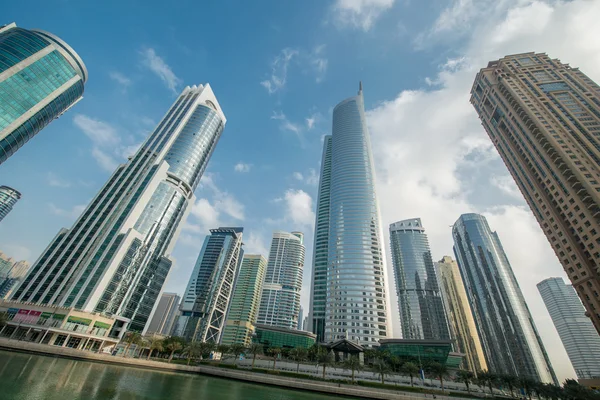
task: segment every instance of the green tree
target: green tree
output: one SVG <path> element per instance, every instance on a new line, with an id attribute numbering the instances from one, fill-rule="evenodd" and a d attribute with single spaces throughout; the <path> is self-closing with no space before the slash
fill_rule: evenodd
<path id="1" fill-rule="evenodd" d="M 364 353 L 364 360 L 366 364 L 369 364 L 375 361 L 375 360 L 378 356 L 379 352 L 377 350 L 369 349 L 365 349 L 363 355 Z"/>
<path id="2" fill-rule="evenodd" d="M 275 370 L 277 358 L 281 353 L 282 352 L 281 348 L 277 347 L 270 347 L 267 352 L 272 358 L 273 356 L 273 370 Z"/>
<path id="3" fill-rule="evenodd" d="M 137 345 L 141 344 L 143 339 L 140 333 L 132 331 L 129 331 L 125 333 L 125 335 L 123 341 L 126 345 L 123 353 L 123 357 L 126 357 L 129 350 L 130 346 L 134 344 Z"/>
<path id="4" fill-rule="evenodd" d="M 219 362 L 220 362 L 226 357 L 224 356 L 230 352 L 230 345 L 220 344 L 216 347 L 217 352 L 221 353 L 221 358 L 220 356 Z"/>
<path id="5" fill-rule="evenodd" d="M 289 352 L 289 355 L 292 360 L 297 362 L 297 373 L 299 373 L 299 367 L 300 363 L 307 360 L 308 358 L 308 349 L 302 347 L 298 347 L 293 349 Z"/>
<path id="6" fill-rule="evenodd" d="M 563 386 L 563 398 L 569 400 L 586 400 L 599 399 L 600 396 L 596 395 L 592 391 L 581 385 L 574 379 L 567 379 Z"/>
<path id="7" fill-rule="evenodd" d="M 456 381 L 464 383 L 467 388 L 468 393 L 470 394 L 470 384 L 472 383 L 474 375 L 471 371 L 465 370 L 458 370 L 456 374 Z"/>
<path id="8" fill-rule="evenodd" d="M 263 345 L 259 343 L 251 343 L 249 347 L 248 348 L 248 353 L 253 355 L 252 366 L 252 370 L 254 367 L 255 363 L 256 355 L 262 355 L 263 353 Z"/>
<path id="9" fill-rule="evenodd" d="M 355 382 L 355 371 L 361 371 L 363 367 L 358 356 L 351 356 L 349 357 L 343 361 L 342 366 L 344 370 L 350 370 L 351 372 L 351 379 L 353 385 Z"/>
<path id="10" fill-rule="evenodd" d="M 6 326 L 8 319 L 8 314 L 5 312 L 0 312 L 0 329 L 1 329 L 5 326 Z"/>
<path id="11" fill-rule="evenodd" d="M 173 336 L 166 339 L 165 340 L 164 349 L 169 352 L 169 356 L 168 360 L 169 364 L 172 360 L 175 352 L 179 351 L 183 349 L 183 345 L 182 340 L 178 337 Z"/>
<path id="12" fill-rule="evenodd" d="M 207 357 L 209 357 L 211 352 L 215 349 L 215 343 L 211 342 L 199 342 L 200 352 L 200 354 L 202 358 Z"/>
<path id="13" fill-rule="evenodd" d="M 164 351 L 163 346 L 163 340 L 157 337 L 152 337 L 148 339 L 148 344 L 149 352 L 147 358 L 149 360 L 155 350 L 159 352 L 160 352 Z"/>
<path id="14" fill-rule="evenodd" d="M 196 341 L 190 341 L 183 349 L 183 354 L 186 355 L 187 359 L 187 365 L 189 365 L 191 360 L 192 359 L 196 360 L 195 359 L 202 354 L 202 348 L 201 343 L 200 343 Z"/>
<path id="15" fill-rule="evenodd" d="M 533 389 L 536 382 L 532 379 L 528 377 L 519 377 L 518 381 L 520 385 L 523 389 L 529 398 L 531 400 L 533 392 Z"/>
<path id="16" fill-rule="evenodd" d="M 430 373 L 440 380 L 442 392 L 445 390 L 444 387 L 444 380 L 443 382 L 444 377 L 448 375 L 448 368 L 443 364 L 435 362 L 433 362 L 428 365 L 427 370 Z"/>
<path id="17" fill-rule="evenodd" d="M 497 376 L 494 374 L 488 371 L 483 370 L 485 371 L 480 371 L 478 374 L 478 380 L 485 386 L 487 385 L 493 397 L 493 384 L 494 386 L 497 380 Z"/>
<path id="18" fill-rule="evenodd" d="M 326 372 L 326 368 L 335 365 L 335 359 L 333 353 L 328 351 L 328 349 L 324 347 L 321 347 L 317 356 L 317 362 L 322 368 L 322 378 L 325 379 Z"/>
<path id="19" fill-rule="evenodd" d="M 374 363 L 373 362 L 373 367 L 374 375 L 379 375 L 381 380 L 381 383 L 384 384 L 384 377 L 390 373 L 391 372 L 391 368 L 386 360 L 385 360 L 381 358 L 380 359 L 376 359 Z"/>
<path id="20" fill-rule="evenodd" d="M 237 363 L 237 359 L 238 360 L 240 355 L 245 352 L 246 349 L 244 345 L 239 343 L 235 343 L 231 345 L 229 350 L 231 354 L 233 354 L 235 358 L 234 363 Z"/>
<path id="21" fill-rule="evenodd" d="M 519 378 L 513 375 L 507 374 L 508 375 L 503 375 L 499 376 L 499 381 L 506 385 L 509 389 L 511 394 L 511 397 L 514 397 L 514 389 L 518 386 L 519 382 Z"/>
<path id="22" fill-rule="evenodd" d="M 406 362 L 401 366 L 401 371 L 405 374 L 410 376 L 411 384 L 411 388 L 413 385 L 413 378 L 418 374 L 420 369 L 419 368 L 415 363 L 411 362 Z"/>
<path id="23" fill-rule="evenodd" d="M 315 343 L 308 349 L 308 356 L 309 360 L 315 362 L 317 361 L 317 357 L 319 353 L 321 347 L 319 344 Z"/>

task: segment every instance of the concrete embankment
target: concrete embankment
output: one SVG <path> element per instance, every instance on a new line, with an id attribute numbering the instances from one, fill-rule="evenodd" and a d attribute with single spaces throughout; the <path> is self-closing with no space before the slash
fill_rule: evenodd
<path id="1" fill-rule="evenodd" d="M 334 395 L 368 399 L 387 400 L 397 400 L 432 398 L 432 395 L 416 393 L 403 392 L 333 383 L 308 380 L 256 373 L 249 371 L 228 369 L 209 366 L 191 366 L 139 359 L 117 357 L 105 354 L 98 354 L 86 351 L 19 341 L 0 338 L 0 348 L 10 350 L 48 355 L 87 361 L 100 362 L 135 367 L 175 372 L 196 373 L 229 379 L 234 379 L 254 383 L 278 386 L 290 389 L 311 391 Z M 457 397 L 452 397 L 436 395 L 437 399 L 441 400 L 458 399 Z"/>

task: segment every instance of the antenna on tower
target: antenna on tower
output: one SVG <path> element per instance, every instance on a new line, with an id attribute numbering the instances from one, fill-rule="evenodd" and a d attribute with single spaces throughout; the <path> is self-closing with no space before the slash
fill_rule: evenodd
<path id="1" fill-rule="evenodd" d="M 358 93 L 359 95 L 362 94 L 362 89 L 363 91 L 362 86 L 362 81 L 359 81 L 359 91 Z"/>

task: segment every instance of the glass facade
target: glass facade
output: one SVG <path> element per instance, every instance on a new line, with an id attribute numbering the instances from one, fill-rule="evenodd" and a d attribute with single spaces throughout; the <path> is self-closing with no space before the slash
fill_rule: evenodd
<path id="1" fill-rule="evenodd" d="M 288 233 L 279 231 L 274 233 L 270 250 L 265 278 L 263 286 L 257 323 L 291 329 L 297 329 L 300 309 L 300 301 L 305 253 L 305 247 L 303 243 L 303 234 L 299 232 Z"/>
<path id="2" fill-rule="evenodd" d="M 399 339 L 387 339 L 382 341 L 379 350 L 388 352 L 390 355 L 398 357 L 402 362 L 413 362 L 422 367 L 432 362 L 436 362 L 446 366 L 448 358 L 452 350 L 452 345 L 450 341 L 435 341 L 421 340 Z"/>
<path id="3" fill-rule="evenodd" d="M 539 291 L 564 346 L 579 379 L 600 378 L 600 338 L 591 321 L 585 314 L 585 310 L 573 287 L 564 283 L 563 278 L 549 278 L 537 284 Z"/>
<path id="4" fill-rule="evenodd" d="M 260 302 L 261 294 L 267 266 L 267 260 L 261 255 L 245 255 L 242 262 L 236 281 L 234 291 L 230 302 L 226 325 L 223 332 L 221 343 L 228 345 L 238 343 L 249 347 L 257 319 Z"/>
<path id="5" fill-rule="evenodd" d="M 332 136 L 327 134 L 324 138 L 324 143 L 319 185 L 314 237 L 312 279 L 311 286 L 310 307 L 308 319 L 310 326 L 304 328 L 311 331 L 317 335 L 317 341 L 320 343 L 324 341 L 326 300 L 327 296 L 327 273 L 329 230 L 330 196 L 331 179 L 332 143 Z"/>
<path id="6" fill-rule="evenodd" d="M 275 347 L 283 349 L 300 348 L 308 348 L 316 343 L 316 336 L 309 332 L 275 327 L 271 326 L 257 325 L 255 329 L 255 333 L 253 337 L 253 342 L 262 344 L 266 353 L 269 348 Z"/>
<path id="7" fill-rule="evenodd" d="M 54 119 L 62 114 L 82 97 L 87 76 L 87 72 L 83 63 L 79 57 L 68 45 L 58 38 L 48 33 L 40 31 L 28 31 L 11 24 L 0 28 L 0 163 L 4 162 L 30 139 Z"/>
<path id="8" fill-rule="evenodd" d="M 70 230 L 62 230 L 47 248 L 13 296 L 15 300 L 72 307 L 105 314 L 122 316 L 131 320 L 129 330 L 144 331 L 172 266 L 170 255 L 180 230 L 195 200 L 193 193 L 222 133 L 226 120 L 209 85 L 186 88 L 148 138 L 126 164 L 120 165 L 75 223 Z"/>
<path id="9" fill-rule="evenodd" d="M 388 336 L 388 326 L 385 260 L 383 253 L 379 211 L 376 193 L 373 160 L 365 115 L 362 87 L 357 96 L 346 99 L 334 107 L 331 150 L 331 176 L 328 249 L 324 341 L 329 342 L 345 338 L 367 346 L 376 346 L 379 340 Z"/>
<path id="10" fill-rule="evenodd" d="M 194 341 L 219 343 L 225 323 L 236 278 L 243 254 L 242 245 L 242 236 L 243 228 L 224 228 L 212 229 L 210 235 L 206 237 L 189 282 L 181 306 L 180 328 L 185 339 Z"/>
<path id="11" fill-rule="evenodd" d="M 14 206 L 21 197 L 21 193 L 16 190 L 11 188 L 7 186 L 0 186 L 0 222 L 8 215 L 8 213 L 12 210 Z"/>
<path id="12" fill-rule="evenodd" d="M 394 267 L 402 330 L 402 338 L 409 339 L 449 340 L 450 336 L 440 289 L 430 250 L 429 243 L 420 219 L 416 218 L 397 222 L 390 225 L 390 237 L 392 257 Z"/>
<path id="13" fill-rule="evenodd" d="M 484 216 L 476 214 L 463 214 L 453 226 L 454 250 L 470 303 L 489 370 L 495 373 L 529 377 L 538 381 L 558 383 L 551 365 L 513 271 L 496 232 L 492 232 Z"/>

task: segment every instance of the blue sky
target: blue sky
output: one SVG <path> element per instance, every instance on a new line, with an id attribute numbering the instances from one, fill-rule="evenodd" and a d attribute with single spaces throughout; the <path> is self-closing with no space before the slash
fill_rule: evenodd
<path id="1" fill-rule="evenodd" d="M 207 230 L 221 224 L 243 226 L 247 252 L 266 252 L 274 229 L 305 231 L 307 252 L 302 303 L 307 310 L 317 181 L 323 135 L 330 132 L 332 106 L 355 94 L 362 79 L 375 158 L 384 231 L 396 220 L 420 216 L 428 232 L 435 260 L 453 252 L 449 226 L 464 212 L 482 212 L 500 235 L 560 379 L 574 374 L 534 284 L 549 276 L 564 276 L 561 267 L 469 105 L 468 94 L 476 71 L 489 61 L 507 54 L 529 51 L 544 52 L 580 68 L 598 82 L 600 78 L 600 28 L 592 16 L 600 14 L 600 1 L 516 0 L 386 0 L 228 1 L 210 2 L 180 1 L 175 5 L 153 1 L 105 1 L 101 8 L 90 2 L 12 2 L 3 6 L 2 23 L 16 22 L 19 27 L 49 30 L 70 44 L 83 59 L 90 73 L 83 100 L 44 130 L 0 167 L 1 182 L 22 191 L 24 197 L 0 226 L 0 249 L 10 255 L 33 262 L 61 227 L 69 227 L 119 162 L 124 162 L 156 124 L 184 86 L 210 82 L 229 121 L 196 195 L 198 200 L 174 252 L 177 263 L 165 289 L 182 293 Z M 393 275 L 388 267 L 395 330 L 398 323 Z"/>

